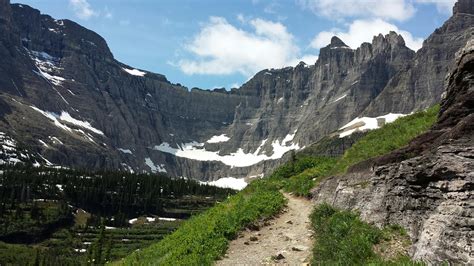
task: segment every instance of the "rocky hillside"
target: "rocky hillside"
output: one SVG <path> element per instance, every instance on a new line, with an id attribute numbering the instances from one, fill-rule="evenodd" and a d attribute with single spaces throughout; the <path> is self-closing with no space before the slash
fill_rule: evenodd
<path id="1" fill-rule="evenodd" d="M 341 208 L 359 211 L 363 219 L 379 226 L 398 224 L 407 229 L 412 240 L 411 257 L 434 264 L 446 261 L 469 265 L 474 263 L 472 238 L 474 213 L 473 197 L 474 181 L 474 54 L 474 37 L 458 53 L 454 69 L 447 79 L 447 86 L 437 123 L 427 132 L 414 139 L 408 146 L 383 156 L 353 166 L 346 175 L 332 177 L 324 181 L 313 191 L 315 203 L 326 202 Z"/>
<path id="2" fill-rule="evenodd" d="M 425 108 L 439 101 L 443 90 L 443 81 L 448 69 L 453 65 L 455 53 L 474 32 L 474 19 L 471 0 L 460 0 L 454 9 L 454 15 L 427 39 L 420 50 L 415 52 L 406 47 L 403 38 L 395 32 L 374 37 L 371 43 L 365 43 L 355 50 L 351 49 L 335 36 L 329 45 L 321 49 L 318 61 L 311 65 L 301 63 L 294 67 L 261 71 L 240 88 L 229 91 L 190 89 L 169 82 L 165 76 L 133 68 L 115 60 L 104 39 L 95 33 L 69 20 L 56 20 L 26 5 L 10 4 L 8 0 L 0 0 L 0 116 L 0 130 L 55 164 L 83 168 L 109 168 L 135 171 L 166 172 L 172 176 L 182 176 L 204 180 L 211 180 L 229 176 L 238 177 L 258 176 L 271 170 L 287 151 L 301 148 L 319 140 L 359 116 L 377 117 L 391 113 L 399 114 Z"/>

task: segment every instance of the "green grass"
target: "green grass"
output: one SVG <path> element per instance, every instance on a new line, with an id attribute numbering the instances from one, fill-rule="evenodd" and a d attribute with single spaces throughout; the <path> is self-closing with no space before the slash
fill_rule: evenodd
<path id="1" fill-rule="evenodd" d="M 313 258 L 312 265 L 423 265 L 422 263 L 410 261 L 410 258 L 403 254 L 395 253 L 394 257 L 388 259 L 379 254 L 374 251 L 374 245 L 381 244 L 385 245 L 386 249 L 393 248 L 388 244 L 391 239 L 406 236 L 404 229 L 399 226 L 389 226 L 383 229 L 378 228 L 361 221 L 357 214 L 349 211 L 338 210 L 327 204 L 323 204 L 316 207 L 311 215 L 311 222 L 316 235 L 316 239 L 313 249 Z M 410 241 L 405 241 L 402 248 L 406 248 L 410 245 Z"/>
<path id="2" fill-rule="evenodd" d="M 285 198 L 278 190 L 278 188 L 265 180 L 256 180 L 245 189 L 239 193 L 230 197 L 225 201 L 199 215 L 193 217 L 187 221 L 177 230 L 172 234 L 166 237 L 161 241 L 143 250 L 137 251 L 124 259 L 121 263 L 129 265 L 210 265 L 223 254 L 227 248 L 229 240 L 234 239 L 243 228 L 264 218 L 268 218 L 280 210 L 285 205 Z"/>
<path id="3" fill-rule="evenodd" d="M 436 122 L 439 109 L 439 105 L 436 105 L 424 111 L 420 111 L 408 116 L 400 118 L 395 121 L 380 128 L 369 132 L 346 151 L 335 167 L 333 173 L 343 173 L 351 166 L 368 159 L 383 155 L 402 147 L 408 144 L 412 139 L 426 131 Z"/>
<path id="4" fill-rule="evenodd" d="M 286 192 L 291 192 L 298 196 L 310 196 L 310 191 L 320 179 L 329 173 L 337 161 L 337 158 L 325 157 L 298 156 L 291 161 L 276 169 L 272 175 L 267 179 L 277 185 Z"/>

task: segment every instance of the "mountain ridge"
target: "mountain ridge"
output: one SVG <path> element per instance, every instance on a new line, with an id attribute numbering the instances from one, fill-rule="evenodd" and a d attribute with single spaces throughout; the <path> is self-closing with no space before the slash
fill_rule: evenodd
<path id="1" fill-rule="evenodd" d="M 26 5 L 13 4 L 1 14 L 10 39 L 2 38 L 3 47 L 0 52 L 13 67 L 0 68 L 1 98 L 5 106 L 16 111 L 4 112 L 0 127 L 18 141 L 23 142 L 55 164 L 77 167 L 117 169 L 139 171 L 152 171 L 159 166 L 172 176 L 180 176 L 205 180 L 213 180 L 224 177 L 248 177 L 270 172 L 279 162 L 278 158 L 271 158 L 277 149 L 290 150 L 297 147 L 301 148 L 319 140 L 360 115 L 378 116 L 388 113 L 406 113 L 431 106 L 441 97 L 444 74 L 440 71 L 426 71 L 429 80 L 435 80 L 428 90 L 415 88 L 418 79 L 404 76 L 417 54 L 406 47 L 402 37 L 394 32 L 374 37 L 371 43 L 365 43 L 355 50 L 348 49 L 341 40 L 335 39 L 333 44 L 321 49 L 320 57 L 314 65 L 301 64 L 277 70 L 262 70 L 238 89 L 206 91 L 194 88 L 190 90 L 168 81 L 164 75 L 138 70 L 115 60 L 103 38 L 73 22 L 53 19 Z M 441 56 L 446 59 L 438 63 L 444 69 L 454 59 L 454 46 L 459 46 L 472 29 L 473 16 L 463 15 L 459 24 L 457 12 L 451 20 L 449 38 L 456 39 L 449 51 L 444 53 L 444 46 L 430 48 L 436 52 L 424 54 L 417 64 L 430 65 L 429 61 Z M 264 158 L 257 163 L 244 167 L 234 167 L 221 161 L 234 154 L 244 154 L 245 158 Z M 186 158 L 186 153 L 204 152 L 219 161 L 195 160 Z M 49 148 L 39 143 L 38 139 L 48 142 L 49 135 L 61 139 L 62 145 L 50 143 Z M 226 135 L 230 140 L 216 143 L 207 143 L 212 137 Z M 166 144 L 174 149 L 167 153 L 153 148 Z M 104 133 L 100 135 L 82 127 L 86 123 Z M 77 123 L 60 120 L 64 111 Z M 442 30 L 434 33 L 432 39 L 444 39 Z M 185 151 L 184 157 L 177 156 L 178 147 Z M 70 130 L 53 125 L 57 122 L 68 126 Z M 10 1 L 1 0 L 1 5 L 6 6 Z M 396 80 L 408 80 L 402 84 Z M 27 121 L 22 121 L 21 117 L 28 117 Z"/>

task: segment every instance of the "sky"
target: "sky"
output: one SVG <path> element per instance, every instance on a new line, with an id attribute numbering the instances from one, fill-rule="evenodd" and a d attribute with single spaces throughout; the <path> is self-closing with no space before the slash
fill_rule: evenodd
<path id="1" fill-rule="evenodd" d="M 452 7 L 455 0 L 254 0 L 19 0 L 12 0 L 11 3 L 20 3 L 29 5 L 57 19 L 70 19 L 96 32 L 105 38 L 115 58 L 133 67 L 166 75 L 171 82 L 181 84 L 189 88 L 196 87 L 206 89 L 239 87 L 260 70 L 296 65 L 300 60 L 312 65 L 316 62 L 320 47 L 326 46 L 335 34 L 354 50 L 363 42 L 371 42 L 374 35 L 385 34 L 392 30 L 402 34 L 408 47 L 415 50 L 420 48 L 424 40 L 452 14 Z"/>

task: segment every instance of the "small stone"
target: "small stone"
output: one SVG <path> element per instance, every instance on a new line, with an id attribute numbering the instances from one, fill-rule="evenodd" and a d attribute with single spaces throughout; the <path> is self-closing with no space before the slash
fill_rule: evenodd
<path id="1" fill-rule="evenodd" d="M 284 255 L 280 253 L 275 256 L 272 256 L 273 260 L 281 260 L 286 258 L 283 256 Z"/>
<path id="2" fill-rule="evenodd" d="M 247 241 L 245 241 L 244 243 L 245 245 L 249 245 L 251 244 Z"/>
<path id="3" fill-rule="evenodd" d="M 290 220 L 286 221 L 287 224 L 292 224 L 294 223 Z"/>
<path id="4" fill-rule="evenodd" d="M 252 231 L 259 231 L 260 229 L 259 225 L 255 224 L 252 224 L 248 226 L 248 230 L 249 229 Z"/>
<path id="5" fill-rule="evenodd" d="M 297 246 L 293 246 L 292 249 L 294 251 L 305 251 L 309 248 L 308 247 L 301 245 L 295 245 Z"/>
<path id="6" fill-rule="evenodd" d="M 250 239 L 250 241 L 258 241 L 258 237 L 254 236 L 252 236 L 248 239 Z"/>

